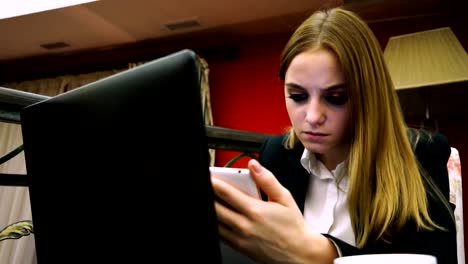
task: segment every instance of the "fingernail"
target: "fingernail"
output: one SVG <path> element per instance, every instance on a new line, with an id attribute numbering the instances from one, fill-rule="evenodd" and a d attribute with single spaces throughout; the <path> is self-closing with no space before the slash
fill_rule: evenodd
<path id="1" fill-rule="evenodd" d="M 257 160 L 253 159 L 251 161 L 251 168 L 255 171 L 253 172 L 259 173 L 261 172 L 263 168 Z"/>

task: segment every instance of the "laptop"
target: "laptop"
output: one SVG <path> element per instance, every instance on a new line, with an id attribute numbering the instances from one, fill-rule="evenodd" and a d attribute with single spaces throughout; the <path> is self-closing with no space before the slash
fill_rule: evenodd
<path id="1" fill-rule="evenodd" d="M 222 263 L 213 198 L 213 193 L 209 177 L 209 157 L 201 108 L 198 60 L 196 54 L 190 50 L 182 50 L 169 55 L 26 107 L 20 112 L 27 173 L 30 183 L 29 187 L 37 257 L 38 264 L 63 263 Z"/>

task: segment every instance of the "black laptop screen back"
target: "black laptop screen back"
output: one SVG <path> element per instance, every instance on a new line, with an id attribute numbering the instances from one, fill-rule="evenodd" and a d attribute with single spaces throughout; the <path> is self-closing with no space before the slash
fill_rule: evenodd
<path id="1" fill-rule="evenodd" d="M 21 112 L 21 118 L 27 173 L 30 180 L 30 196 L 38 263 L 123 263 L 161 263 L 165 260 L 171 263 L 220 263 L 220 256 L 215 213 L 208 168 L 209 159 L 201 108 L 198 63 L 196 56 L 190 49 L 178 52 L 27 107 Z"/>

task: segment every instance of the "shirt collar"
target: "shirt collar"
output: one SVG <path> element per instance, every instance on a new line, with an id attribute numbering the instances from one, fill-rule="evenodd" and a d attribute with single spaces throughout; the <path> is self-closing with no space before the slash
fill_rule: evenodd
<path id="1" fill-rule="evenodd" d="M 336 166 L 335 170 L 329 171 L 325 166 L 320 160 L 316 159 L 315 154 L 306 149 L 304 149 L 303 153 L 300 160 L 301 165 L 308 171 L 310 175 L 312 175 L 321 179 L 333 179 L 342 172 L 344 165 L 344 161 L 340 163 Z"/>

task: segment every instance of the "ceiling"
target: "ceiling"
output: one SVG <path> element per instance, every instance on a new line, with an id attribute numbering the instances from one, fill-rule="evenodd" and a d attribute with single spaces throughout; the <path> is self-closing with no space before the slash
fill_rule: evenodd
<path id="1" fill-rule="evenodd" d="M 255 34 L 292 31 L 307 15 L 325 5 L 335 6 L 345 4 L 357 12 L 370 23 L 383 20 L 388 20 L 414 16 L 427 16 L 437 14 L 444 11 L 449 1 L 435 0 L 352 0 L 348 1 L 338 0 L 170 0 L 102 0 L 96 2 L 0 20 L 0 63 L 17 59 L 52 54 L 69 54 L 91 49 L 109 49 L 120 46 L 150 40 L 197 34 L 215 34 L 228 31 L 243 34 Z M 180 22 L 190 25 L 190 27 L 171 30 L 165 25 Z M 46 49 L 40 45 L 58 46 L 58 49 Z"/>

